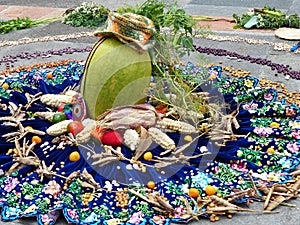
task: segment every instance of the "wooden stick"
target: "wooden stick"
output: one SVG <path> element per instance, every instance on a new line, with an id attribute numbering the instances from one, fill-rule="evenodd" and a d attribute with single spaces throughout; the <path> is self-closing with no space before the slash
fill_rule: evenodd
<path id="1" fill-rule="evenodd" d="M 252 173 L 251 170 L 248 174 L 248 176 L 250 180 L 252 186 L 255 192 L 255 196 L 259 196 L 257 188 L 252 177 Z"/>
<path id="2" fill-rule="evenodd" d="M 296 170 L 298 171 L 294 171 L 290 173 L 290 175 L 295 176 L 300 175 L 300 170 Z"/>
<path id="3" fill-rule="evenodd" d="M 270 200 L 274 190 L 274 186 L 272 186 L 271 189 L 270 189 L 265 201 L 264 205 L 264 209 L 266 209 L 269 204 Z"/>
<path id="4" fill-rule="evenodd" d="M 214 208 L 209 208 L 210 211 L 217 212 L 249 212 L 266 213 L 279 213 L 277 212 L 273 212 L 261 210 L 257 210 L 247 209 L 239 207 L 238 208 L 226 207 L 212 207 Z"/>
<path id="5" fill-rule="evenodd" d="M 272 211 L 274 209 L 280 204 L 286 200 L 288 199 L 282 196 L 278 196 L 274 199 L 275 200 L 271 202 L 266 209 L 268 211 Z"/>

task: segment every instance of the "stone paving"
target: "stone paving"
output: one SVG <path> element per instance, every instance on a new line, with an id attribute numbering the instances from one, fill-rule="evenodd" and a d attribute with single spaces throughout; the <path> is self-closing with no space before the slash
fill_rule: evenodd
<path id="1" fill-rule="evenodd" d="M 214 34 L 221 36 L 234 36 L 248 38 L 258 40 L 265 40 L 271 42 L 283 42 L 290 45 L 297 43 L 276 38 L 273 31 L 262 31 L 258 30 L 252 31 L 236 30 L 232 29 L 232 14 L 245 12 L 252 7 L 262 7 L 265 5 L 270 5 L 289 13 L 296 13 L 300 16 L 300 0 L 209 0 L 179 0 L 178 2 L 189 14 L 196 15 L 210 16 L 220 20 L 215 21 L 198 23 L 202 26 L 208 25 Z M 7 19 L 28 16 L 33 19 L 47 18 L 61 16 L 66 8 L 78 5 L 79 1 L 73 0 L 58 1 L 54 0 L 36 0 L 32 1 L 18 0 L 0 0 L 0 19 Z M 237 52 L 241 54 L 269 59 L 277 63 L 281 63 L 289 65 L 295 70 L 300 70 L 300 55 L 294 53 L 283 51 L 275 51 L 272 46 L 248 44 L 244 42 L 215 41 L 207 39 L 200 38 L 195 40 L 196 45 L 219 48 Z M 240 214 L 236 215 L 230 220 L 225 218 L 221 218 L 220 224 L 237 225 L 269 224 L 278 225 L 295 225 L 299 224 L 300 205 L 299 200 L 294 200 L 289 203 L 297 204 L 297 207 L 279 207 L 280 214 L 261 215 L 263 214 Z M 275 76 L 276 73 L 265 66 L 262 66 L 243 61 L 234 60 L 227 57 L 220 57 L 203 55 L 208 61 L 217 63 L 222 61 L 224 65 L 228 65 L 246 70 L 251 71 L 251 75 L 261 78 L 265 78 L 286 84 L 290 90 L 295 90 L 300 91 L 300 82 L 292 79 L 287 80 L 281 75 Z M 91 46 L 96 42 L 97 38 L 93 37 L 86 37 L 84 38 L 51 41 L 49 42 L 38 42 L 25 45 L 10 46 L 0 47 L 0 57 L 10 54 L 25 51 L 46 51 L 53 48 L 58 49 L 69 47 L 80 47 Z M 70 34 L 92 30 L 85 28 L 75 28 L 57 22 L 52 24 L 9 33 L 5 35 L 0 35 L 0 41 L 11 40 L 18 40 L 22 38 L 29 38 L 42 37 L 48 35 L 53 35 Z M 136 1 L 132 0 L 121 1 L 119 0 L 97 0 L 93 2 L 103 5 L 112 9 L 122 6 L 125 2 L 129 4 L 141 3 L 141 0 Z M 59 56 L 53 56 L 50 58 L 45 58 L 37 60 L 20 60 L 16 65 L 29 65 L 38 62 L 54 61 L 63 58 Z M 20 220 L 0 223 L 8 225 L 37 224 L 32 217 Z M 87 53 L 77 53 L 67 57 L 84 60 L 87 56 Z M 206 225 L 211 224 L 207 219 L 195 222 L 189 224 L 193 225 L 200 224 Z M 194 54 L 187 60 L 197 61 L 199 58 L 199 54 Z M 68 224 L 62 217 L 57 224 L 62 225 Z M 253 204 L 253 208 L 261 209 L 262 204 Z"/>

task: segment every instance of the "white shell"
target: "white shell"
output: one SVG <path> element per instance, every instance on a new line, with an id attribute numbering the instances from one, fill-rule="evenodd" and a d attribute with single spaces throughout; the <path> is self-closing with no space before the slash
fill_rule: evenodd
<path id="1" fill-rule="evenodd" d="M 49 127 L 46 131 L 47 134 L 53 136 L 57 136 L 62 134 L 68 131 L 67 130 L 68 125 L 74 120 L 64 120 Z"/>

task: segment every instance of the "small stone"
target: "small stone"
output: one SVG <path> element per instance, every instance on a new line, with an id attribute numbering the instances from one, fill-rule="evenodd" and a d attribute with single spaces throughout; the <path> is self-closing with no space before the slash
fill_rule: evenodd
<path id="1" fill-rule="evenodd" d="M 126 165 L 126 169 L 128 170 L 132 170 L 133 168 L 131 164 L 127 164 L 129 165 Z"/>

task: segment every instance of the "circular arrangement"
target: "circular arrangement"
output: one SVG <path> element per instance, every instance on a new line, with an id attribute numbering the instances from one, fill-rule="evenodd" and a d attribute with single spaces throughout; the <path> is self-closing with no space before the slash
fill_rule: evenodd
<path id="1" fill-rule="evenodd" d="M 5 78 L 1 90 L 1 131 L 0 202 L 3 220 L 11 220 L 22 217 L 37 216 L 38 224 L 54 224 L 62 211 L 68 222 L 82 224 L 167 224 L 174 222 L 186 222 L 196 217 L 209 217 L 211 221 L 219 220 L 219 214 L 227 214 L 228 218 L 232 218 L 232 212 L 251 211 L 238 205 L 251 200 L 264 199 L 273 189 L 272 202 L 265 207 L 269 212 L 282 202 L 296 196 L 300 185 L 299 172 L 293 172 L 299 164 L 299 135 L 300 123 L 297 119 L 300 111 L 296 105 L 277 99 L 283 95 L 272 88 L 272 82 L 262 81 L 250 76 L 224 76 L 222 67 L 216 66 L 206 68 L 198 67 L 191 63 L 177 68 L 182 78 L 196 85 L 191 95 L 207 104 L 200 105 L 198 112 L 204 116 L 195 121 L 191 111 L 186 120 L 177 108 L 157 104 L 155 91 L 159 86 L 160 80 L 153 78 L 147 102 L 141 105 L 115 107 L 96 120 L 87 118 L 80 94 L 75 91 L 83 74 L 83 63 L 70 62 L 65 66 L 58 66 L 51 69 L 35 69 L 20 72 L 18 77 Z M 210 106 L 214 106 L 219 118 L 212 127 L 206 122 L 210 115 L 208 111 Z M 161 81 L 167 88 L 163 88 L 163 94 L 170 97 L 176 89 L 165 79 Z M 201 86 L 197 84 L 203 74 L 199 71 L 208 71 Z M 220 96 L 227 106 L 219 112 Z"/>

